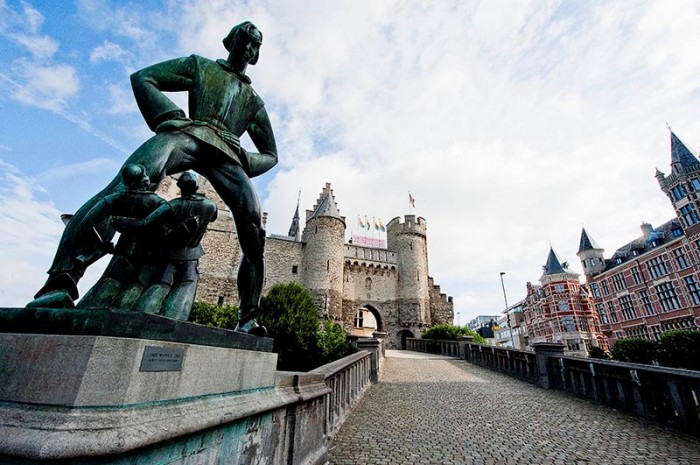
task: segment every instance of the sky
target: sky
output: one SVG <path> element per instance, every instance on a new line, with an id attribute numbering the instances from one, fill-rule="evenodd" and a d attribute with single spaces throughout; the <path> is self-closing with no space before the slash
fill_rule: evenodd
<path id="1" fill-rule="evenodd" d="M 286 234 L 300 192 L 301 210 L 311 208 L 326 182 L 331 182 L 341 214 L 347 217 L 348 235 L 357 227 L 357 215 L 380 218 L 384 222 L 411 212 L 427 220 L 430 275 L 454 301 L 460 324 L 480 314 L 497 314 L 504 309 L 500 272 L 511 304 L 525 297 L 525 283 L 539 281 L 550 246 L 579 273 L 577 253 L 582 225 L 610 257 L 614 250 L 639 236 L 642 221 L 657 226 L 674 217 L 673 209 L 654 178 L 655 169 L 670 172 L 670 141 L 667 123 L 695 154 L 700 146 L 700 26 L 700 1 L 553 1 L 531 0 L 398 1 L 183 0 L 173 1 L 41 0 L 0 0 L 0 287 L 0 306 L 23 306 L 42 285 L 62 230 L 59 214 L 73 212 L 111 179 L 131 152 L 152 135 L 138 111 L 128 83 L 131 72 L 170 58 L 195 54 L 217 59 L 227 55 L 220 41 L 233 25 L 250 19 L 264 34 L 259 63 L 247 70 L 271 117 L 280 156 L 279 166 L 254 181 L 268 218 L 267 233 Z M 102 271 L 98 262 L 81 283 L 83 293 Z M 173 101 L 186 107 L 185 94 L 172 94 Z M 408 191 L 415 199 L 415 210 L 409 212 Z"/>

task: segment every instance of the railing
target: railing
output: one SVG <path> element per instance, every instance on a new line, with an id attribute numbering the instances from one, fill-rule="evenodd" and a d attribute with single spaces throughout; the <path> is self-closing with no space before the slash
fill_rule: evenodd
<path id="1" fill-rule="evenodd" d="M 497 369 L 506 373 L 534 383 L 538 382 L 538 374 L 536 357 L 534 353 L 524 351 L 477 344 L 467 344 L 465 350 L 465 356 L 467 361 L 479 365 Z"/>
<path id="2" fill-rule="evenodd" d="M 466 343 L 465 358 L 472 363 L 501 371 L 537 384 L 543 388 L 560 390 L 648 418 L 662 424 L 678 428 L 696 436 L 700 436 L 700 371 L 689 370 L 570 356 L 564 355 L 563 344 L 548 343 L 534 344 L 535 353 Z"/>
<path id="3" fill-rule="evenodd" d="M 343 423 L 353 407 L 360 399 L 371 383 L 372 363 L 372 353 L 368 351 L 361 351 L 325 365 L 311 371 L 308 373 L 324 375 L 326 385 L 332 390 L 325 397 L 325 437 L 333 436 Z"/>
<path id="4" fill-rule="evenodd" d="M 696 371 L 639 364 L 563 356 L 548 358 L 548 370 L 555 388 L 651 419 L 657 422 L 685 430 L 695 435 L 700 435 L 700 372 Z"/>
<path id="5" fill-rule="evenodd" d="M 461 345 L 460 341 L 448 340 L 418 339 L 419 338 L 406 338 L 406 349 L 412 351 L 423 352 L 442 355 L 456 357 L 461 357 L 460 346 Z"/>

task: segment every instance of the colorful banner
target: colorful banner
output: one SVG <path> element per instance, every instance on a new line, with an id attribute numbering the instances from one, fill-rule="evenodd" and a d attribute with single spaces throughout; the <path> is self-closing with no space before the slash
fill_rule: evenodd
<path id="1" fill-rule="evenodd" d="M 359 245 L 385 249 L 386 247 L 386 240 L 382 239 L 367 237 L 363 236 L 353 235 L 352 240 L 353 245 Z"/>

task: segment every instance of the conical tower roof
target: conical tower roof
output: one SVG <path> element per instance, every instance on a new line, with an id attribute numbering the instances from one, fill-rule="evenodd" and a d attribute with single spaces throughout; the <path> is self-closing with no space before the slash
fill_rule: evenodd
<path id="1" fill-rule="evenodd" d="M 602 250 L 584 228 L 582 230 L 580 241 L 579 249 L 577 255 L 584 251 L 589 250 Z"/>
<path id="2" fill-rule="evenodd" d="M 337 218 L 344 221 L 340 215 L 339 210 L 332 191 L 330 182 L 326 184 L 322 191 L 320 196 L 312 210 L 306 210 L 306 221 L 316 217 L 324 216 Z"/>
<path id="3" fill-rule="evenodd" d="M 677 136 L 671 129 L 670 133 L 671 139 L 671 147 L 672 165 L 677 163 L 684 168 L 700 164 L 698 160 L 681 140 Z"/>
<path id="4" fill-rule="evenodd" d="M 562 273 L 566 273 L 565 264 L 551 247 L 548 256 L 547 261 L 544 267 L 544 275 L 549 275 Z"/>
<path id="5" fill-rule="evenodd" d="M 299 222 L 300 217 L 299 216 L 299 200 L 296 207 L 296 208 L 290 228 L 288 232 L 288 236 L 291 237 L 297 238 L 297 235 L 298 237 L 300 231 Z"/>

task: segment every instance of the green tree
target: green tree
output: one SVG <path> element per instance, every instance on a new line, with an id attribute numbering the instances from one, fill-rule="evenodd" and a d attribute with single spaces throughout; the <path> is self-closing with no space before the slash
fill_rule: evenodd
<path id="1" fill-rule="evenodd" d="M 424 339 L 443 340 L 456 340 L 461 336 L 470 336 L 474 337 L 474 342 L 481 344 L 486 344 L 486 340 L 481 336 L 466 326 L 458 326 L 447 324 L 441 324 L 433 326 L 424 332 L 421 337 Z"/>
<path id="2" fill-rule="evenodd" d="M 664 366 L 684 368 L 694 370 L 700 370 L 700 331 L 682 330 L 673 330 L 661 334 L 659 357 L 659 362 Z"/>
<path id="3" fill-rule="evenodd" d="M 238 319 L 238 308 L 234 305 L 221 306 L 210 304 L 203 302 L 195 302 L 189 317 L 189 321 L 200 324 L 210 326 L 233 330 L 236 326 Z"/>
<path id="4" fill-rule="evenodd" d="M 639 338 L 623 338 L 615 341 L 610 350 L 612 359 L 620 361 L 636 363 L 651 364 L 657 358 L 658 346 L 657 342 Z"/>
<path id="5" fill-rule="evenodd" d="M 591 347 L 588 354 L 590 358 L 598 359 L 602 359 L 606 360 L 610 358 L 609 357 L 608 355 L 602 348 L 598 347 Z"/>
<path id="6" fill-rule="evenodd" d="M 277 369 L 288 371 L 307 371 L 315 367 L 318 351 L 316 341 L 316 333 L 319 328 L 318 312 L 311 296 L 306 289 L 295 283 L 274 285 L 270 290 L 261 300 L 261 309 L 258 322 L 268 328 L 268 336 L 274 339 L 273 350 L 279 354 Z"/>
<path id="7" fill-rule="evenodd" d="M 321 365 L 344 357 L 356 351 L 348 339 L 346 333 L 340 325 L 329 320 L 325 320 L 320 326 L 316 334 L 316 338 L 318 351 L 318 364 Z"/>

